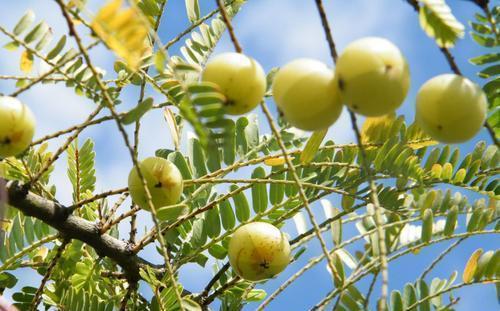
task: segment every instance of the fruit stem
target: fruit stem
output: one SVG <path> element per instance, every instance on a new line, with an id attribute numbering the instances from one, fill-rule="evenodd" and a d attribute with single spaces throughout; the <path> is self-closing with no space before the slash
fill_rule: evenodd
<path id="1" fill-rule="evenodd" d="M 370 190 L 370 197 L 374 207 L 374 218 L 377 231 L 380 264 L 381 268 L 382 284 L 381 295 L 377 309 L 380 310 L 385 310 L 387 305 L 388 288 L 389 278 L 388 271 L 387 254 L 385 238 L 385 232 L 382 228 L 383 222 L 380 204 L 378 199 L 377 190 L 370 167 L 366 157 L 366 153 L 362 142 L 360 132 L 358 127 L 355 113 L 349 109 L 348 109 L 350 116 L 353 130 L 354 130 L 361 158 L 361 164 L 365 171 Z M 324 7 L 321 0 L 315 0 L 316 4 L 322 23 L 334 63 L 336 63 L 337 57 L 337 53 L 335 45 L 328 22 Z"/>
<path id="2" fill-rule="evenodd" d="M 235 49 L 237 53 L 242 53 L 243 49 L 235 35 L 234 30 L 234 29 L 229 18 L 227 14 L 227 12 L 223 3 L 222 0 L 216 0 L 217 5 L 220 11 L 221 16 L 228 30 L 230 37 Z"/>

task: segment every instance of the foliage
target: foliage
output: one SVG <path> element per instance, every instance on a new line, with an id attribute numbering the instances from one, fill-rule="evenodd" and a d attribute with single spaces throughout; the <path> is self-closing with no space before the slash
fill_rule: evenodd
<path id="1" fill-rule="evenodd" d="M 365 170 L 362 151 L 357 144 L 339 144 L 325 139 L 327 131 L 318 131 L 306 137 L 280 119 L 277 133 L 265 133 L 260 115 L 254 114 L 233 118 L 224 113 L 224 96 L 216 85 L 199 81 L 200 73 L 227 27 L 218 9 L 202 17 L 199 0 L 185 0 L 189 28 L 165 44 L 157 37 L 158 22 L 165 9 L 165 0 L 131 1 L 131 7 L 119 0 L 106 2 L 96 14 L 89 16 L 86 1 L 58 1 L 70 21 L 80 23 L 77 33 L 91 44 L 69 47 L 69 41 L 79 36 L 63 36 L 54 41 L 51 28 L 46 21 L 37 21 L 34 12 L 28 11 L 11 30 L 0 27 L 8 42 L 4 47 L 10 51 L 21 50 L 20 68 L 25 75 L 16 79 L 14 97 L 41 83 L 60 83 L 93 100 L 98 110 L 83 123 L 38 140 L 23 155 L 0 160 L 0 177 L 30 185 L 30 192 L 59 206 L 51 173 L 64 154 L 73 201 L 65 210 L 96 230 L 91 236 L 69 239 L 41 219 L 24 214 L 12 203 L 0 225 L 3 243 L 0 247 L 0 293 L 15 288 L 12 297 L 19 309 L 107 310 L 124 309 L 155 310 L 201 310 L 218 298 L 221 310 L 235 310 L 256 301 L 263 308 L 303 274 L 325 261 L 326 253 L 314 254 L 315 233 L 327 238 L 332 266 L 332 288 L 315 307 L 330 305 L 339 310 L 363 310 L 376 303 L 358 282 L 371 275 L 375 283 L 381 271 L 381 252 L 372 195 L 376 193 L 383 209 L 381 226 L 384 230 L 388 263 L 406 255 L 418 253 L 435 244 L 451 240 L 455 243 L 441 253 L 421 277 L 390 293 L 386 308 L 393 310 L 452 310 L 457 301 L 453 294 L 456 289 L 473 284 L 499 284 L 499 251 L 477 249 L 464 264 L 464 269 L 449 276 L 429 278 L 432 268 L 460 243 L 474 235 L 499 234 L 500 184 L 498 180 L 500 153 L 497 145 L 479 141 L 470 152 L 434 141 L 402 116 L 393 115 L 365 119 L 360 135 L 369 169 Z M 161 108 L 173 138 L 174 149 L 158 149 L 155 155 L 172 161 L 179 169 L 184 179 L 184 193 L 179 204 L 187 207 L 187 214 L 176 220 L 145 225 L 149 231 L 136 238 L 138 208 L 123 209 L 127 188 L 97 193 L 96 153 L 92 139 L 79 143 L 80 131 L 113 119 L 123 128 L 138 125 L 146 114 L 158 113 Z M 280 227 L 294 222 L 299 235 L 290 237 L 293 259 L 288 269 L 289 280 L 278 278 L 282 285 L 266 293 L 259 284 L 240 279 L 227 264 L 228 243 L 232 232 L 251 221 L 265 221 Z M 469 61 L 480 67 L 477 75 L 486 81 L 483 87 L 490 105 L 488 123 L 496 134 L 500 133 L 498 52 L 500 7 L 487 5 L 470 23 L 472 39 L 489 51 Z M 418 6 L 421 27 L 446 51 L 462 36 L 464 29 L 444 0 L 428 1 L 408 1 Z M 128 258 L 140 264 L 137 273 L 143 286 L 137 290 L 137 280 L 128 275 L 123 262 L 83 241 L 94 238 L 125 246 Z M 214 277 L 201 293 L 191 292 L 179 282 L 179 271 L 194 264 L 214 271 Z M 304 199 L 284 156 L 281 144 L 291 159 L 308 203 L 323 206 L 324 220 L 315 228 L 306 221 Z M 113 73 L 106 74 L 87 59 L 91 48 L 101 45 L 118 55 Z M 126 112 L 120 105 L 124 91 L 137 86 L 143 91 L 136 106 Z M 19 278 L 20 268 L 31 269 L 45 280 L 39 285 Z M 224 1 L 229 20 L 238 13 L 245 1 Z M 145 248 L 166 260 L 155 266 L 139 257 Z M 47 141 L 67 134 L 62 146 L 50 150 Z M 40 60 L 48 68 L 33 78 L 35 60 Z M 98 114 L 106 106 L 112 114 L 97 118 Z M 334 195 L 340 198 L 340 206 L 333 206 L 330 200 Z M 129 221 L 132 228 L 130 232 L 118 231 Z M 170 55 L 179 40 L 180 55 Z M 269 87 L 276 70 L 268 72 Z M 371 177 L 375 180 L 374 190 L 367 185 Z M 182 135 L 187 129 L 193 129 L 195 135 Z M 138 155 L 129 143 L 134 159 Z M 315 209 L 313 217 L 323 217 Z"/>

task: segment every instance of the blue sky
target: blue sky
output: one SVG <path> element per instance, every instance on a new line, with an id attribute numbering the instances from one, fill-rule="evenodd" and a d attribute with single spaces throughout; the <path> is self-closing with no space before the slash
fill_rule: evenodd
<path id="1" fill-rule="evenodd" d="M 419 87 L 428 79 L 436 75 L 450 72 L 448 65 L 432 39 L 428 38 L 420 28 L 417 15 L 404 0 L 337 0 L 324 2 L 339 52 L 351 41 L 366 36 L 382 36 L 394 42 L 408 59 L 412 80 L 409 96 L 397 113 L 404 114 L 409 122 L 413 120 L 415 95 Z M 312 57 L 333 66 L 313 0 L 250 0 L 234 20 L 235 31 L 246 53 L 259 61 L 266 71 L 300 57 Z M 89 100 L 74 95 L 73 90 L 60 85 L 35 86 L 32 91 L 24 93 L 20 98 L 33 109 L 38 120 L 37 137 L 41 136 L 83 121 L 94 107 Z M 88 137 L 95 140 L 97 157 L 98 192 L 125 186 L 130 164 L 130 160 L 114 124 L 109 122 L 100 127 L 95 127 L 84 131 L 80 141 Z M 269 306 L 268 310 L 304 310 L 319 301 L 332 287 L 323 261 L 302 277 Z M 56 37 L 66 33 L 66 25 L 59 15 L 59 10 L 53 1 L 25 0 L 21 1 L 2 1 L 1 24 L 11 29 L 16 22 L 28 8 L 33 9 L 38 18 L 44 18 L 54 29 Z M 441 243 L 425 250 L 417 256 L 410 255 L 393 263 L 390 268 L 390 289 L 402 289 L 405 283 L 415 279 L 432 260 L 449 243 Z M 140 157 L 150 156 L 158 148 L 169 148 L 173 146 L 165 123 L 160 112 L 151 112 L 144 117 Z M 453 270 L 462 270 L 469 255 L 479 246 L 487 250 L 496 248 L 500 239 L 493 236 L 484 236 L 469 239 L 448 256 L 446 263 L 439 265 L 431 276 L 448 277 Z M 498 309 L 494 285 L 470 287 L 456 293 L 462 297 L 457 310 L 477 309 L 479 304 L 482 310 Z M 166 42 L 189 25 L 182 0 L 169 0 L 159 33 L 162 41 Z M 481 82 L 475 75 L 477 69 L 466 60 L 484 52 L 469 39 L 468 32 L 452 51 L 462 72 L 471 79 Z M 190 264 L 182 271 L 181 280 L 188 289 L 198 291 L 211 279 L 211 271 Z M 354 137 L 345 111 L 340 119 L 330 128 L 329 137 L 339 143 L 352 141 Z M 308 257 L 320 254 L 319 246 L 313 243 L 299 262 L 292 265 L 276 279 L 270 281 L 263 287 L 272 291 L 297 270 Z M 64 157 L 57 165 L 53 180 L 58 187 L 58 196 L 62 202 L 70 202 L 71 193 L 65 172 L 66 166 Z M 448 0 L 457 18 L 466 25 L 478 8 L 468 1 Z M 0 74 L 19 74 L 17 61 L 20 54 L 0 50 Z M 108 71 L 108 77 L 113 73 L 112 66 L 115 57 L 100 46 L 91 52 L 98 66 Z M 124 95 L 121 110 L 126 110 L 136 103 L 139 91 L 135 88 L 129 88 Z M 20 274 L 20 286 L 31 283 L 40 278 L 27 270 Z M 233 50 L 226 34 L 214 52 L 219 53 Z M 213 8 L 213 1 L 200 1 L 203 16 Z M 141 229 L 152 226 L 146 213 L 140 215 Z M 0 81 L 1 93 L 10 93 L 14 84 Z M 285 226 L 285 230 L 292 238 L 297 232 L 292 222 Z M 471 150 L 476 142 L 460 145 L 462 155 Z M 142 254 L 151 260 L 160 260 L 150 249 Z M 484 129 L 474 140 L 489 140 Z M 64 140 L 56 139 L 49 144 L 54 150 Z M 339 206 L 339 197 L 333 196 L 328 198 L 334 206 Z M 96 8 L 101 1 L 90 1 L 90 8 Z M 352 228 L 347 228 L 346 235 L 356 234 Z M 7 43 L 5 36 L 0 36 L 0 45 Z M 177 54 L 179 46 L 174 46 L 170 54 Z M 128 233 L 128 224 L 123 224 L 122 230 Z M 263 116 L 259 115 L 260 124 L 266 124 Z M 320 203 L 315 203 L 314 208 L 321 210 Z M 318 220 L 324 219 L 323 213 L 318 213 Z M 362 282 L 361 289 L 366 288 L 366 282 Z M 248 311 L 257 305 L 248 305 Z"/>

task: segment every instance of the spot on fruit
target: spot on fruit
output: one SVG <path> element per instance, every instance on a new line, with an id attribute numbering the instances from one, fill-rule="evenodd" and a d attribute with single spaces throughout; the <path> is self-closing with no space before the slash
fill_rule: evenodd
<path id="1" fill-rule="evenodd" d="M 441 125 L 437 125 L 437 129 L 441 131 L 443 128 Z"/>
<path id="2" fill-rule="evenodd" d="M 265 269 L 269 269 L 270 265 L 270 263 L 264 259 L 260 264 L 260 268 L 261 267 Z"/>
<path id="3" fill-rule="evenodd" d="M 345 84 L 344 80 L 343 79 L 339 77 L 338 82 L 338 86 L 340 90 L 344 90 Z"/>
<path id="4" fill-rule="evenodd" d="M 385 66 L 385 72 L 386 74 L 390 72 L 389 71 L 393 68 L 392 65 L 388 64 Z"/>
<path id="5" fill-rule="evenodd" d="M 7 145 L 11 143 L 12 142 L 10 138 L 11 137 L 6 137 L 2 140 L 0 140 L 0 144 L 5 145 Z"/>

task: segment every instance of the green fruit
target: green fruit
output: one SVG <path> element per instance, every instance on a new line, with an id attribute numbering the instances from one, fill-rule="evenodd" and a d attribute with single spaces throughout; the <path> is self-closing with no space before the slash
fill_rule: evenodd
<path id="1" fill-rule="evenodd" d="M 157 157 L 149 157 L 140 162 L 139 166 L 142 174 L 146 180 L 148 188 L 152 198 L 152 202 L 157 212 L 159 219 L 164 220 L 175 219 L 184 212 L 184 207 L 169 207 L 178 202 L 183 191 L 183 179 L 181 174 L 177 167 L 171 162 L 163 158 Z M 150 207 L 146 198 L 146 193 L 140 179 L 136 168 L 132 168 L 128 178 L 128 185 L 130 194 L 133 202 L 143 209 L 150 210 Z"/>
<path id="2" fill-rule="evenodd" d="M 240 115 L 251 111 L 262 101 L 265 93 L 267 84 L 265 72 L 257 61 L 240 53 L 224 53 L 215 57 L 208 62 L 202 74 L 202 80 L 217 84 L 220 88 L 221 92 L 226 98 L 226 113 L 233 115 Z"/>
<path id="3" fill-rule="evenodd" d="M 407 94 L 410 84 L 410 75 L 408 65 L 400 50 L 392 43 L 386 39 L 375 37 L 367 37 L 353 42 L 348 45 L 338 59 L 336 67 L 336 79 L 341 92 L 343 102 L 353 111 L 362 115 L 371 117 L 384 115 L 395 111 L 403 102 Z"/>
<path id="4" fill-rule="evenodd" d="M 481 129 L 485 121 L 487 113 L 487 99 L 482 89 L 476 84 L 464 77 L 453 74 L 444 74 L 435 77 L 427 81 L 420 89 L 417 95 L 416 104 L 416 121 L 424 131 L 434 139 L 444 143 L 457 143 L 464 142 L 474 137 Z"/>
<path id="5" fill-rule="evenodd" d="M 337 120 L 342 110 L 342 105 L 339 92 L 334 79 L 334 72 L 324 64 L 318 61 L 311 59 L 297 59 L 287 64 L 280 69 L 275 77 L 272 89 L 275 102 L 287 121 L 295 127 L 303 130 L 314 131 L 328 128 L 332 124 Z"/>
<path id="6" fill-rule="evenodd" d="M 230 239 L 228 252 L 230 264 L 236 273 L 243 278 L 250 281 L 257 281 L 273 277 L 285 269 L 290 260 L 290 246 L 288 240 L 280 230 L 274 226 L 270 224 L 262 222 L 255 222 L 244 225 L 236 230 Z"/>
<path id="7" fill-rule="evenodd" d="M 35 132 L 35 118 L 29 107 L 21 103 L 18 99 L 7 96 L 0 96 L 0 158 L 18 155 L 29 147 Z"/>

